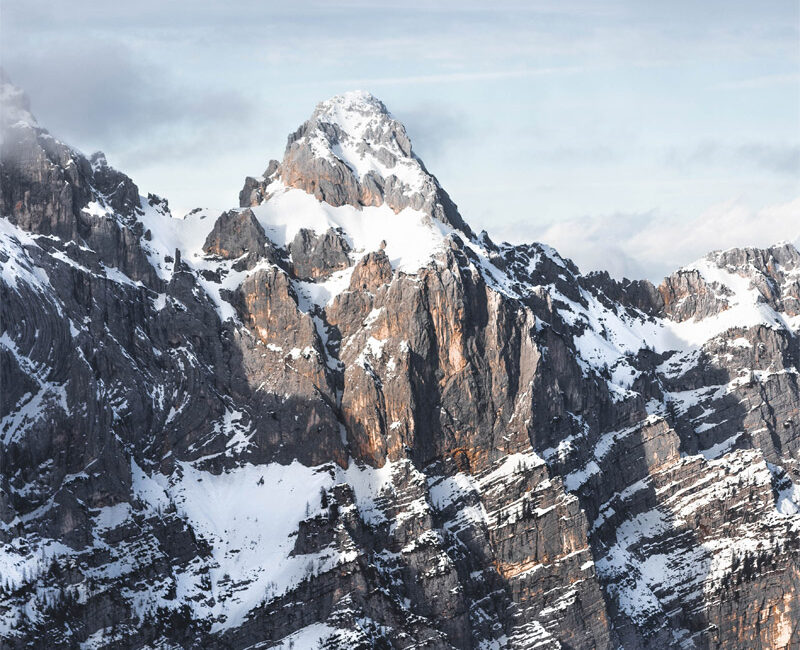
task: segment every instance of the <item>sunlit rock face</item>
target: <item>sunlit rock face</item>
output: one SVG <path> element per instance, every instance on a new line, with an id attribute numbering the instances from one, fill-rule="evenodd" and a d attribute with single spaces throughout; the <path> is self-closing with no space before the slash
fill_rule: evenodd
<path id="1" fill-rule="evenodd" d="M 0 632 L 3 647 L 224 648 L 797 648 L 800 533 L 798 355 L 800 256 L 792 245 L 716 252 L 670 276 L 659 286 L 585 274 L 544 244 L 500 245 L 470 230 L 443 189 L 415 155 L 405 130 L 380 101 L 366 93 L 345 93 L 321 104 L 291 137 L 282 160 L 246 181 L 237 207 L 215 216 L 200 208 L 180 219 L 97 154 L 88 159 L 39 127 L 20 92 L 4 80 L 0 217 Z"/>

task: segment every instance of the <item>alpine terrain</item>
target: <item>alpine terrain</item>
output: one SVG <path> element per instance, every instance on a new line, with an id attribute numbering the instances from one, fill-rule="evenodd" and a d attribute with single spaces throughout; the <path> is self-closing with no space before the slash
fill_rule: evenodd
<path id="1" fill-rule="evenodd" d="M 546 244 L 501 244 L 471 229 L 450 197 L 415 154 L 404 127 L 369 93 L 351 92 L 323 101 L 289 139 L 283 158 L 245 181 L 237 205 L 220 215 L 197 209 L 182 217 L 171 214 L 167 200 L 147 194 L 97 152 L 88 158 L 39 127 L 22 92 L 3 79 L 0 187 L 0 646 L 4 648 L 427 648 L 432 649 L 573 648 L 800 648 L 800 252 L 791 244 L 713 252 L 655 285 L 582 272 Z"/>

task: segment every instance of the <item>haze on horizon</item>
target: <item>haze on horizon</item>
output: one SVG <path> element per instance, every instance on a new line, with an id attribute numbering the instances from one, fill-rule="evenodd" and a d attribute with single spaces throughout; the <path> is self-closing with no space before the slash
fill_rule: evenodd
<path id="1" fill-rule="evenodd" d="M 270 158 L 281 158 L 287 135 L 308 117 L 319 100 L 358 87 L 374 93 L 406 125 L 416 152 L 455 200 L 467 222 L 498 240 L 547 242 L 585 270 L 606 269 L 617 276 L 658 278 L 713 249 L 747 245 L 763 246 L 800 236 L 800 4 L 788 1 L 643 3 L 632 0 L 555 2 L 297 2 L 290 9 L 281 3 L 249 0 L 232 8 L 209 2 L 113 4 L 83 0 L 58 8 L 42 0 L 4 2 L 0 25 L 0 60 L 13 82 L 28 92 L 38 121 L 60 139 L 87 152 L 103 149 L 111 164 L 129 174 L 143 190 L 165 195 L 177 215 L 199 205 L 220 211 L 235 205 L 245 176 L 260 174 Z"/>

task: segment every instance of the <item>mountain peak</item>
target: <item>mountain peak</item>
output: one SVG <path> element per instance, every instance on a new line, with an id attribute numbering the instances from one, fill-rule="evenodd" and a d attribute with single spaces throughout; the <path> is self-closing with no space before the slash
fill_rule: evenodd
<path id="1" fill-rule="evenodd" d="M 336 95 L 318 104 L 316 111 L 320 113 L 330 114 L 338 112 L 347 113 L 372 114 L 390 116 L 389 112 L 383 102 L 368 91 L 360 90 L 353 90 Z"/>
<path id="2" fill-rule="evenodd" d="M 394 175 L 412 189 L 419 189 L 427 175 L 421 164 L 412 154 L 410 141 L 403 124 L 393 118 L 383 103 L 370 93 L 363 91 L 350 91 L 333 97 L 318 104 L 311 116 L 289 140 L 287 154 L 291 153 L 293 148 L 310 147 L 309 153 L 315 157 L 334 164 L 339 161 L 345 164 L 360 182 L 369 174 L 384 179 Z"/>
<path id="3" fill-rule="evenodd" d="M 458 213 L 456 206 L 417 156 L 413 154 L 411 142 L 402 123 L 394 119 L 383 103 L 373 95 L 364 91 L 350 91 L 333 97 L 318 104 L 309 119 L 290 135 L 282 162 L 271 164 L 260 178 L 248 177 L 240 196 L 240 207 L 252 207 L 268 200 L 275 187 L 267 188 L 276 180 L 285 187 L 302 190 L 333 207 L 348 205 L 358 208 L 385 205 L 397 214 L 408 208 L 421 212 L 470 236 L 472 232 Z"/>

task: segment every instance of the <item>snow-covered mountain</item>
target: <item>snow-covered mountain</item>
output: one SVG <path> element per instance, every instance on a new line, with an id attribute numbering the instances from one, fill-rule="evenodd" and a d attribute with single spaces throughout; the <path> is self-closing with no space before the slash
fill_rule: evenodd
<path id="1" fill-rule="evenodd" d="M 321 103 L 262 175 L 246 178 L 239 206 L 217 216 L 201 210 L 176 219 L 163 198 L 147 195 L 98 153 L 88 158 L 52 137 L 31 115 L 23 94 L 4 80 L 0 198 L 0 635 L 2 647 L 405 648 L 788 648 L 800 645 L 800 394 L 798 390 L 800 255 L 792 245 L 716 252 L 666 278 L 660 286 L 585 274 L 544 244 L 503 245 L 470 230 L 454 203 L 414 153 L 405 129 L 368 93 L 347 93 Z"/>

